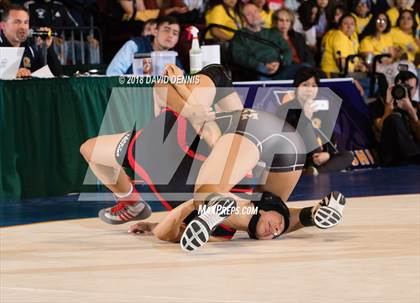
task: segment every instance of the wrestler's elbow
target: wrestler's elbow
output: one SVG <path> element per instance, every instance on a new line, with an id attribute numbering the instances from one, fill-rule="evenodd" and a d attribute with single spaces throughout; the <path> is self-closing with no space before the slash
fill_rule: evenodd
<path id="1" fill-rule="evenodd" d="M 178 233 L 175 234 L 174 232 L 169 232 L 158 230 L 155 229 L 153 232 L 154 235 L 160 240 L 168 242 L 175 242 L 173 243 L 179 242 L 179 240 Z"/>

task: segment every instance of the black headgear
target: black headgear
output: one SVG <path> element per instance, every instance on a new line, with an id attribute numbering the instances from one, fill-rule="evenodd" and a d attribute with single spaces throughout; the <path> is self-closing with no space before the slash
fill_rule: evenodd
<path id="1" fill-rule="evenodd" d="M 276 211 L 283 216 L 284 220 L 284 228 L 280 235 L 284 233 L 288 229 L 290 222 L 290 213 L 288 208 L 282 199 L 269 192 L 263 192 L 260 201 L 251 201 L 257 209 L 257 214 L 253 215 L 248 225 L 248 233 L 250 238 L 257 239 L 256 234 L 256 230 L 257 224 L 260 218 L 259 210 L 270 211 Z"/>

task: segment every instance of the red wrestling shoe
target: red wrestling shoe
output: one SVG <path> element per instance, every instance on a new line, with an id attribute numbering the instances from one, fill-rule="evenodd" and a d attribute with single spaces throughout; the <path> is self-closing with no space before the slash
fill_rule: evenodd
<path id="1" fill-rule="evenodd" d="M 103 221 L 109 224 L 122 224 L 131 221 L 139 220 L 143 220 L 149 217 L 152 213 L 150 206 L 145 201 L 141 200 L 140 196 L 136 190 L 134 186 L 132 186 L 131 193 L 123 197 L 118 198 L 118 202 L 115 206 L 108 208 L 100 210 L 98 214 L 99 218 Z"/>

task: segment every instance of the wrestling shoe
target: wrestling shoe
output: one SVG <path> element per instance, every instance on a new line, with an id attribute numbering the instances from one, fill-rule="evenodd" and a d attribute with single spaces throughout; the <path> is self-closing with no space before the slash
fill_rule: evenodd
<path id="1" fill-rule="evenodd" d="M 345 197 L 340 192 L 334 191 L 324 197 L 322 201 L 318 205 L 313 207 L 312 213 L 312 217 L 315 224 L 318 228 L 325 229 L 330 228 L 338 224 L 341 220 L 343 211 L 346 201 Z"/>
<path id="2" fill-rule="evenodd" d="M 228 217 L 233 213 L 236 208 L 236 201 L 232 198 L 219 195 L 215 195 L 206 203 L 204 212 L 191 221 L 186 228 L 181 238 L 180 243 L 182 249 L 189 252 L 197 249 L 204 245 L 209 239 L 212 231 Z"/>
<path id="3" fill-rule="evenodd" d="M 149 217 L 152 213 L 150 206 L 146 202 L 142 201 L 134 202 L 120 201 L 114 206 L 110 208 L 102 209 L 99 211 L 98 215 L 101 220 L 109 224 L 122 224 L 131 221 L 139 220 L 143 220 Z"/>

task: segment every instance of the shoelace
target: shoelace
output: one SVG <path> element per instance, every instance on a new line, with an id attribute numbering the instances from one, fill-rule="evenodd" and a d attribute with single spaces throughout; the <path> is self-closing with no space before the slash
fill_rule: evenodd
<path id="1" fill-rule="evenodd" d="M 118 203 L 110 209 L 111 214 L 115 214 L 120 211 L 124 209 L 127 204 L 127 202 L 122 201 Z"/>
<path id="2" fill-rule="evenodd" d="M 216 203 L 212 203 L 214 204 L 206 210 L 208 211 L 202 215 L 201 218 L 205 220 L 209 225 L 211 228 L 219 223 L 222 218 L 221 214 L 222 215 L 231 210 L 231 209 L 234 204 L 233 202 L 229 202 L 227 205 L 223 206 L 223 210 L 218 213 L 215 209 L 220 204 Z"/>
<path id="3" fill-rule="evenodd" d="M 204 214 L 201 217 L 209 226 L 211 228 L 217 224 L 218 224 L 221 218 L 221 217 L 216 214 L 213 212 L 208 212 Z"/>

